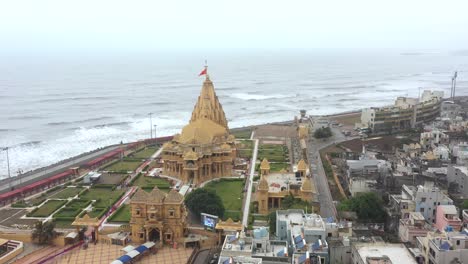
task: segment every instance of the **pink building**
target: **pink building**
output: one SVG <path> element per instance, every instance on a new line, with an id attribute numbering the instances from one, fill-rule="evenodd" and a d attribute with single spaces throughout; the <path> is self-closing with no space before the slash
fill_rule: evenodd
<path id="1" fill-rule="evenodd" d="M 460 231 L 463 223 L 459 216 L 457 209 L 454 205 L 438 205 L 436 211 L 436 218 L 435 227 L 440 231 L 444 231 L 448 226 L 452 227 L 452 231 Z"/>

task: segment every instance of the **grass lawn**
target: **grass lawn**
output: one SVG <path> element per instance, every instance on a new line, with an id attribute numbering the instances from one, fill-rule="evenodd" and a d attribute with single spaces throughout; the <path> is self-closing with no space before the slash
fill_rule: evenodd
<path id="1" fill-rule="evenodd" d="M 123 190 L 116 190 L 112 191 L 111 189 L 107 188 L 92 188 L 80 195 L 80 198 L 84 200 L 96 200 L 96 201 L 93 205 L 93 207 L 107 207 L 111 204 L 115 203 L 121 196 L 124 192 Z"/>
<path id="2" fill-rule="evenodd" d="M 158 149 L 159 148 L 152 147 L 148 147 L 131 155 L 132 158 L 137 158 L 146 159 L 152 156 Z"/>
<path id="3" fill-rule="evenodd" d="M 108 221 L 111 222 L 124 222 L 128 223 L 129 222 L 131 217 L 130 206 L 129 204 L 125 204 L 119 208 L 109 219 Z"/>
<path id="4" fill-rule="evenodd" d="M 234 132 L 232 132 L 230 133 L 236 137 L 236 138 L 240 138 L 249 139 L 251 135 L 251 129 L 241 129 L 243 130 L 238 130 Z"/>
<path id="5" fill-rule="evenodd" d="M 142 175 L 141 175 L 133 182 L 132 186 L 138 186 L 147 189 L 151 189 L 155 187 L 153 186 L 158 186 L 158 188 L 163 189 L 169 189 L 170 187 L 170 183 L 166 179 L 154 177 L 150 177 Z"/>
<path id="6" fill-rule="evenodd" d="M 69 187 L 65 188 L 61 191 L 51 196 L 50 198 L 61 199 L 66 199 L 70 197 L 73 197 L 83 190 L 83 188 L 77 187 Z"/>
<path id="7" fill-rule="evenodd" d="M 204 188 L 214 190 L 221 198 L 225 207 L 226 211 L 241 211 L 242 207 L 243 189 L 244 185 L 242 180 L 221 180 L 217 182 L 211 182 L 207 184 Z"/>
<path id="8" fill-rule="evenodd" d="M 73 221 L 69 220 L 71 221 L 63 220 L 54 220 L 55 223 L 57 228 L 72 228 L 71 224 Z"/>
<path id="9" fill-rule="evenodd" d="M 100 219 L 105 213 L 105 211 L 106 213 L 108 209 L 107 207 L 105 208 L 97 207 L 93 207 L 93 209 L 88 214 L 89 216 L 93 218 L 94 217 L 98 217 Z"/>
<path id="10" fill-rule="evenodd" d="M 140 161 L 120 161 L 118 162 L 113 164 L 105 168 L 104 169 L 104 170 L 109 171 L 133 171 L 141 165 L 143 163 Z"/>
<path id="11" fill-rule="evenodd" d="M 89 200 L 79 199 L 73 199 L 67 206 L 67 207 L 80 208 L 84 209 L 85 208 L 90 204 L 90 202 Z"/>
<path id="12" fill-rule="evenodd" d="M 66 203 L 68 201 L 58 200 L 50 200 L 48 201 L 36 210 L 30 214 L 29 215 L 29 216 L 34 217 L 46 217 L 53 213 L 54 212 Z"/>
<path id="13" fill-rule="evenodd" d="M 251 159 L 252 157 L 252 150 L 250 149 L 239 149 L 238 152 L 239 152 L 239 156 L 243 158 L 246 158 Z"/>
<path id="14" fill-rule="evenodd" d="M 79 214 L 82 210 L 82 208 L 76 208 L 68 207 L 69 206 L 65 207 L 60 210 L 55 214 L 54 213 L 54 217 L 74 217 Z"/>
<path id="15" fill-rule="evenodd" d="M 270 163 L 270 171 L 273 172 L 278 172 L 282 170 L 282 169 L 287 170 L 289 169 L 289 164 L 287 163 Z M 260 165 L 260 163 L 257 163 L 256 166 L 256 171 L 259 171 Z"/>
<path id="16" fill-rule="evenodd" d="M 238 155 L 243 158 L 249 158 L 249 160 L 252 156 L 253 148 L 253 141 L 249 140 L 240 140 L 238 141 L 237 142 L 236 147 L 238 151 L 239 154 Z"/>

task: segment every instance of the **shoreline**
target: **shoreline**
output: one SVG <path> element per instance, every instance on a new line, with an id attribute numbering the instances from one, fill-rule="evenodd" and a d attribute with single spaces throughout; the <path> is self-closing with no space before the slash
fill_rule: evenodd
<path id="1" fill-rule="evenodd" d="M 95 158 L 94 154 L 101 152 L 108 149 L 111 149 L 117 145 L 110 145 L 88 152 L 79 154 L 79 155 L 68 158 L 49 165 L 32 170 L 19 176 L 14 176 L 10 178 L 4 178 L 0 180 L 0 185 L 7 185 L 18 180 L 22 179 L 34 174 L 43 173 L 42 175 L 16 185 L 13 188 L 13 190 L 36 182 L 67 170 L 71 167 L 75 167 L 81 165 L 85 163 L 84 159 L 87 161 Z M 285 121 L 275 122 L 239 127 L 231 128 L 229 132 L 238 132 L 246 130 L 251 130 L 256 128 L 260 126 L 271 125 L 281 125 L 286 126 L 294 124 L 294 120 L 287 120 Z M 361 110 L 355 110 L 353 111 L 348 111 L 327 115 L 309 115 L 315 117 L 324 117 L 328 118 L 339 117 L 344 117 L 350 115 L 354 115 L 360 113 Z M 6 193 L 12 189 L 7 188 L 0 190 L 0 194 Z M 59 168 L 67 163 L 71 163 L 65 168 Z M 131 144 L 131 142 L 126 144 Z"/>

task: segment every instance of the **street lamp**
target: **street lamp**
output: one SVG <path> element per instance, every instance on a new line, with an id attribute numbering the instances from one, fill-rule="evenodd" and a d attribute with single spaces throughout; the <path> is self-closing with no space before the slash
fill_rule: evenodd
<path id="1" fill-rule="evenodd" d="M 7 165 L 8 175 L 10 186 L 11 189 L 11 178 L 10 180 L 11 176 L 10 171 L 9 156 L 9 151 L 8 153 L 9 147 L 5 147 L 1 149 L 5 151 L 6 151 Z"/>
<path id="2" fill-rule="evenodd" d="M 150 140 L 152 137 L 152 126 L 153 128 L 152 123 L 152 113 L 150 113 L 152 112 L 148 113 L 150 121 Z"/>

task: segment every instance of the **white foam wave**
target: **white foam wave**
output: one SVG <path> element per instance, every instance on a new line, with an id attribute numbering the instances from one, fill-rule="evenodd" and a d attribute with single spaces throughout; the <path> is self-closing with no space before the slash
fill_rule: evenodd
<path id="1" fill-rule="evenodd" d="M 293 98 L 297 96 L 296 94 L 280 94 L 264 95 L 260 94 L 242 93 L 234 93 L 228 96 L 230 96 L 230 97 L 247 101 L 252 100 L 261 100 L 276 99 L 289 98 Z"/>

